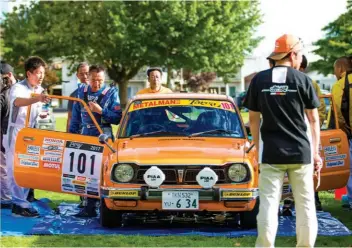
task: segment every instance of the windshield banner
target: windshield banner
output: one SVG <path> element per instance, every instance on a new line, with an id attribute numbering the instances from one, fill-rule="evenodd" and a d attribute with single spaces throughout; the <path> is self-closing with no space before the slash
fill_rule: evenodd
<path id="1" fill-rule="evenodd" d="M 163 106 L 194 106 L 207 107 L 226 110 L 228 111 L 235 112 L 234 106 L 231 102 L 223 101 L 210 100 L 192 99 L 161 99 L 159 100 L 151 100 L 135 101 L 130 105 L 129 112 L 135 111 L 137 110 L 156 107 Z"/>

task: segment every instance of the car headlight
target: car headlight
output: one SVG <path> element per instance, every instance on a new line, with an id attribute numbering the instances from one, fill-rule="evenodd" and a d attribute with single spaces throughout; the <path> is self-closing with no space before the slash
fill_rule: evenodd
<path id="1" fill-rule="evenodd" d="M 228 177 L 234 182 L 242 182 L 247 176 L 248 172 L 245 165 L 241 164 L 234 164 L 230 166 L 228 170 Z"/>
<path id="2" fill-rule="evenodd" d="M 134 176 L 134 170 L 132 166 L 128 164 L 119 164 L 121 165 L 117 165 L 114 170 L 114 176 L 117 181 L 124 183 L 126 183 L 132 180 Z"/>

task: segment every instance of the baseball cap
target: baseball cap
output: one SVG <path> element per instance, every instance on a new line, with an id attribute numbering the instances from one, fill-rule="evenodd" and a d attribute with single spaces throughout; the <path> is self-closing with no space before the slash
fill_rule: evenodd
<path id="1" fill-rule="evenodd" d="M 152 67 L 147 70 L 147 75 L 149 78 L 149 74 L 153 71 L 155 71 L 155 70 L 160 72 L 161 76 L 162 74 L 162 69 L 158 67 Z"/>
<path id="2" fill-rule="evenodd" d="M 275 48 L 273 52 L 267 57 L 267 59 L 280 60 L 284 58 L 285 56 L 291 52 L 296 51 L 303 49 L 303 45 L 300 38 L 297 37 L 293 35 L 288 34 L 284 34 L 276 40 L 275 44 Z"/>
<path id="3" fill-rule="evenodd" d="M 2 61 L 1 63 L 0 70 L 1 74 L 5 74 L 10 73 L 8 72 L 14 73 L 13 67 L 10 65 Z"/>

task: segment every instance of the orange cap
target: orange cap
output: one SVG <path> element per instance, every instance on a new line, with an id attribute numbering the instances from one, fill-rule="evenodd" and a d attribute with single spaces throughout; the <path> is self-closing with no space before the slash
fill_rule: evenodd
<path id="1" fill-rule="evenodd" d="M 270 58 L 274 60 L 279 60 L 283 59 L 286 55 L 293 51 L 298 51 L 302 49 L 302 46 L 301 39 L 295 36 L 287 34 L 284 34 L 284 35 L 278 38 L 275 43 L 275 47 L 274 51 L 270 54 L 268 58 Z"/>

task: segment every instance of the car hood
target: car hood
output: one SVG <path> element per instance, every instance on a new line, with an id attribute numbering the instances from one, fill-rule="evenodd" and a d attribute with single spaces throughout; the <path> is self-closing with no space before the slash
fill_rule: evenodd
<path id="1" fill-rule="evenodd" d="M 161 165 L 170 164 L 174 165 L 197 164 L 221 165 L 230 162 L 243 162 L 245 149 L 246 140 L 242 139 L 224 138 L 206 138 L 202 137 L 186 138 L 188 137 L 178 138 L 140 138 L 120 140 L 117 145 L 118 151 L 118 161 L 123 162 L 136 163 L 141 165 L 145 164 L 146 165 Z"/>

